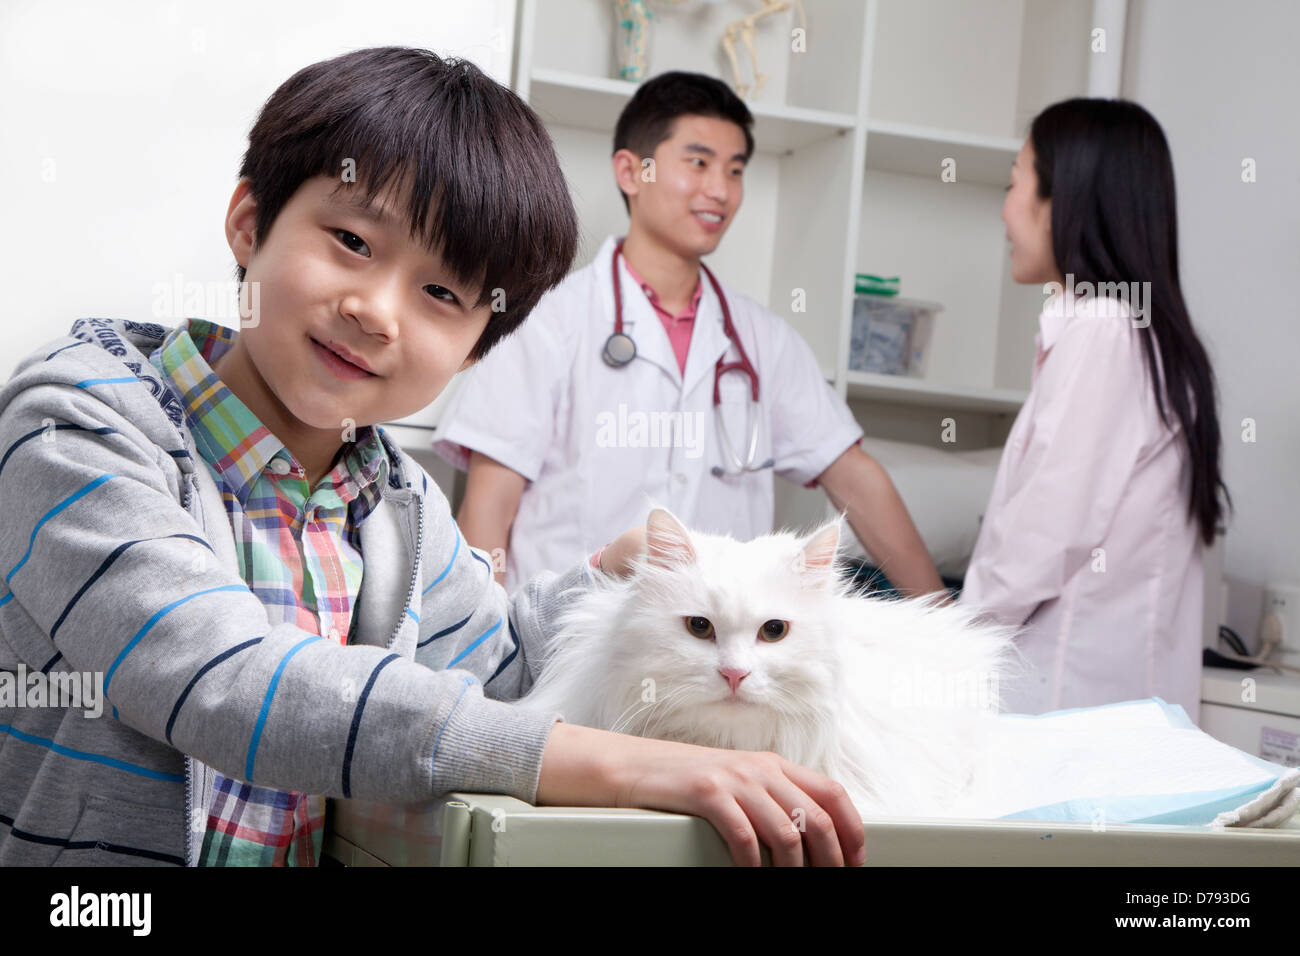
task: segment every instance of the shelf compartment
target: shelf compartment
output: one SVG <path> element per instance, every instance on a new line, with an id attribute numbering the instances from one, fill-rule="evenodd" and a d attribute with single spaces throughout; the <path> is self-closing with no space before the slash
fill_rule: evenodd
<path id="1" fill-rule="evenodd" d="M 619 114 L 639 84 L 626 81 L 546 69 L 534 69 L 530 77 L 528 101 L 546 123 L 586 129 L 612 135 Z M 853 115 L 798 107 L 748 104 L 755 120 L 753 130 L 757 150 L 766 153 L 787 154 L 808 145 L 853 131 L 856 119 Z"/>
<path id="2" fill-rule="evenodd" d="M 956 160 L 956 182 L 1002 185 L 1008 184 L 1010 171 L 1023 142 L 1016 139 L 882 121 L 869 121 L 867 127 L 866 168 L 929 177 L 939 181 L 944 158 Z"/>
<path id="3" fill-rule="evenodd" d="M 888 403 L 990 413 L 1013 414 L 1019 411 L 1029 394 L 1018 390 L 941 384 L 924 379 L 849 370 L 846 374 L 848 399 L 865 399 Z"/>

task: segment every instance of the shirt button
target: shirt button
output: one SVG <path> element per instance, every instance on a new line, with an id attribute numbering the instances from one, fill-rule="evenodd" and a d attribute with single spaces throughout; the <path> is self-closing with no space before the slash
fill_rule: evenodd
<path id="1" fill-rule="evenodd" d="M 674 475 L 675 480 L 680 484 L 685 484 L 688 480 L 687 475 L 680 473 Z"/>
<path id="2" fill-rule="evenodd" d="M 282 458 L 273 458 L 270 463 L 270 467 L 273 472 L 282 476 L 288 474 L 291 467 L 288 461 Z"/>

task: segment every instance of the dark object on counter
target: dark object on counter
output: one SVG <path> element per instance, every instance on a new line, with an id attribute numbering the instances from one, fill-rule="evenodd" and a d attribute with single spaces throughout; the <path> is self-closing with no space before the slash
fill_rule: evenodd
<path id="1" fill-rule="evenodd" d="M 1233 669 L 1250 670 L 1256 669 L 1260 665 L 1228 657 L 1210 648 L 1203 648 L 1203 665 Z"/>

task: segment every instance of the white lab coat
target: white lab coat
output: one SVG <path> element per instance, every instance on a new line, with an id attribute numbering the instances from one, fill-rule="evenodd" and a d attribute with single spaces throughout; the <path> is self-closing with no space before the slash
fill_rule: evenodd
<path id="1" fill-rule="evenodd" d="M 824 379 L 810 348 L 786 322 L 755 302 L 723 286 L 735 329 L 759 377 L 759 436 L 754 465 L 773 459 L 775 467 L 719 479 L 710 468 L 727 464 L 716 430 L 713 400 L 715 362 L 726 352 L 728 362 L 740 357 L 725 333 L 718 297 L 705 275 L 683 378 L 663 324 L 620 258 L 624 331 L 636 341 L 637 357 L 623 368 L 610 368 L 600 356 L 614 323 L 611 263 L 615 241 L 611 236 L 589 265 L 572 273 L 542 300 L 523 326 L 470 371 L 439 422 L 434 449 L 458 467 L 467 468 L 467 448 L 497 460 L 528 479 L 507 547 L 507 589 L 512 590 L 543 570 L 562 571 L 629 528 L 644 523 L 652 506 L 665 505 L 692 528 L 745 540 L 773 530 L 773 472 L 804 484 L 814 479 L 863 435 L 854 417 Z M 751 438 L 746 419 L 750 394 L 747 376 L 731 371 L 720 378 L 721 411 L 735 452 L 743 461 Z"/>

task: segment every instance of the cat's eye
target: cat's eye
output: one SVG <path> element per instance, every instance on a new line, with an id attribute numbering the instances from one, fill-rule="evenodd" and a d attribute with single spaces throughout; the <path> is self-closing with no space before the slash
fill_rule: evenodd
<path id="1" fill-rule="evenodd" d="M 778 641 L 785 637 L 789 631 L 789 625 L 787 621 L 773 619 L 764 623 L 760 629 L 759 634 L 760 638 L 766 641 L 773 642 Z"/>
<path id="2" fill-rule="evenodd" d="M 702 639 L 708 639 L 713 637 L 714 631 L 713 625 L 707 618 L 699 616 L 690 616 L 683 618 L 687 629 L 693 636 Z"/>

